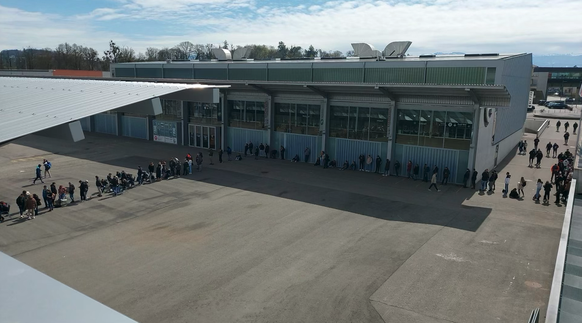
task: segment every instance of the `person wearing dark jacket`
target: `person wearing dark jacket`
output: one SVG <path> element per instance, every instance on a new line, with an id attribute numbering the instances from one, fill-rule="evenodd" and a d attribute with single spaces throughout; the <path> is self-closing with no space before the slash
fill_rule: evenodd
<path id="1" fill-rule="evenodd" d="M 537 151 L 538 147 L 540 141 L 538 137 L 536 135 L 536 138 L 534 140 L 534 149 L 536 149 Z"/>
<path id="2" fill-rule="evenodd" d="M 478 173 L 474 168 L 473 171 L 471 179 L 471 187 L 469 188 L 474 189 L 476 188 L 476 180 L 478 176 Z"/>
<path id="3" fill-rule="evenodd" d="M 556 132 L 559 132 L 559 129 L 561 125 L 561 122 L 558 120 L 556 124 L 557 129 Z"/>
<path id="4" fill-rule="evenodd" d="M 23 191 L 18 197 L 16 200 L 16 203 L 19 208 L 21 219 L 23 216 L 23 214 L 26 209 L 26 197 L 27 199 L 26 191 Z"/>
<path id="5" fill-rule="evenodd" d="M 467 183 L 471 175 L 471 173 L 470 169 L 467 168 L 463 178 L 463 188 L 467 188 Z"/>
<path id="6" fill-rule="evenodd" d="M 489 192 L 494 192 L 495 190 L 495 183 L 498 177 L 498 175 L 496 171 L 494 170 L 493 169 L 490 175 L 489 182 Z"/>
<path id="7" fill-rule="evenodd" d="M 362 153 L 359 157 L 359 171 L 364 171 L 365 163 L 365 155 L 363 154 Z"/>
<path id="8" fill-rule="evenodd" d="M 259 155 L 259 149 L 260 151 L 259 147 L 255 147 L 254 156 L 255 156 L 255 160 L 257 160 Z"/>
<path id="9" fill-rule="evenodd" d="M 536 167 L 539 168 L 540 168 L 541 164 L 541 161 L 543 157 L 543 155 L 542 151 L 538 149 L 538 151 L 536 153 L 536 160 L 537 158 Z"/>
<path id="10" fill-rule="evenodd" d="M 488 169 L 484 170 L 481 176 L 482 177 L 481 182 L 481 187 L 480 191 L 482 192 L 486 191 L 488 182 L 490 175 Z"/>
<path id="11" fill-rule="evenodd" d="M 556 158 L 557 157 L 557 153 L 558 151 L 559 145 L 555 142 L 552 147 L 552 158 Z"/>
<path id="12" fill-rule="evenodd" d="M 33 181 L 33 184 L 35 184 L 36 180 L 40 180 L 42 184 L 43 183 L 45 182 L 42 179 L 42 175 L 41 166 L 39 163 L 35 170 L 35 177 Z"/>
<path id="13" fill-rule="evenodd" d="M 578 123 L 575 122 L 573 125 L 573 133 L 575 136 L 578 127 Z"/>
<path id="14" fill-rule="evenodd" d="M 267 143 L 265 146 L 265 156 L 268 160 L 269 157 L 270 147 Z"/>
<path id="15" fill-rule="evenodd" d="M 395 175 L 398 177 L 400 173 L 400 170 L 401 166 L 399 161 L 397 160 L 394 165 Z"/>
<path id="16" fill-rule="evenodd" d="M 53 196 L 58 196 L 58 191 L 56 185 L 56 184 L 54 181 L 50 186 L 50 188 L 51 192 L 55 195 Z"/>
<path id="17" fill-rule="evenodd" d="M 222 163 L 223 161 L 223 156 L 222 158 L 223 154 L 223 150 L 221 149 L 219 149 L 218 155 L 219 159 L 219 163 Z"/>
<path id="18" fill-rule="evenodd" d="M 285 160 L 285 150 L 286 150 L 281 144 L 280 149 L 280 155 L 282 160 Z"/>
<path id="19" fill-rule="evenodd" d="M 249 150 L 249 154 L 251 154 L 252 156 L 254 149 L 253 151 L 254 146 L 252 142 L 253 141 L 249 141 L 249 147 L 248 145 Z"/>
<path id="20" fill-rule="evenodd" d="M 429 181 L 430 171 L 431 171 L 429 166 L 425 163 L 423 169 L 424 170 L 423 175 L 423 180 L 424 182 L 428 182 Z"/>
<path id="21" fill-rule="evenodd" d="M 389 176 L 390 174 L 390 161 L 391 160 L 387 159 L 385 165 L 384 172 L 383 176 Z"/>
<path id="22" fill-rule="evenodd" d="M 415 164 L 413 168 L 413 180 L 416 180 L 419 175 L 420 169 L 419 165 L 417 164 Z"/>
<path id="23" fill-rule="evenodd" d="M 249 144 L 247 143 L 245 143 L 244 150 L 244 155 L 247 156 L 247 153 L 249 148 Z"/>
<path id="24" fill-rule="evenodd" d="M 41 201 L 38 195 L 37 194 L 33 194 L 32 197 L 35 201 L 36 202 L 35 205 L 34 214 L 35 216 L 39 214 L 39 206 L 41 205 Z"/>
<path id="25" fill-rule="evenodd" d="M 441 184 L 443 185 L 447 185 L 449 176 L 450 176 L 450 169 L 449 171 L 448 167 L 445 167 L 443 171 L 443 178 Z"/>
<path id="26" fill-rule="evenodd" d="M 382 161 L 381 157 L 378 154 L 375 161 L 376 163 L 376 173 L 380 173 L 380 172 Z"/>
<path id="27" fill-rule="evenodd" d="M 567 132 L 569 127 L 569 123 L 567 120 L 564 124 L 564 128 L 565 132 Z"/>
<path id="28" fill-rule="evenodd" d="M 551 142 L 548 142 L 547 146 L 546 144 L 546 153 L 547 151 L 546 157 L 549 158 L 550 158 L 550 153 L 552 149 L 552 145 L 553 146 Z"/>
<path id="29" fill-rule="evenodd" d="M 533 167 L 533 163 L 535 158 L 536 158 L 537 153 L 536 149 L 532 149 L 529 153 L 529 163 L 528 167 Z"/>

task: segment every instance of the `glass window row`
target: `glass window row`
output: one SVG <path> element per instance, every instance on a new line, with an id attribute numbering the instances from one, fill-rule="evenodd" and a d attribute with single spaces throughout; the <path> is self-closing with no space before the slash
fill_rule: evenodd
<path id="1" fill-rule="evenodd" d="M 275 127 L 275 131 L 302 134 L 315 135 L 319 134 L 321 115 L 321 105 L 320 105 L 285 103 L 275 103 L 275 113 L 274 117 Z"/>
<path id="2" fill-rule="evenodd" d="M 389 119 L 389 108 L 383 108 L 355 107 L 337 106 L 330 106 L 330 137 L 376 141 L 388 141 Z"/>
<path id="3" fill-rule="evenodd" d="M 233 100 L 228 100 L 227 108 L 228 107 L 229 126 L 236 127 L 254 129 L 264 129 L 265 121 L 265 103 L 263 102 Z"/>

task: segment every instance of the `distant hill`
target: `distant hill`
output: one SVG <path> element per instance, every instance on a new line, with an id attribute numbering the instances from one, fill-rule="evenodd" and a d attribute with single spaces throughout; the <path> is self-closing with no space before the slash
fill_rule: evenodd
<path id="1" fill-rule="evenodd" d="M 574 67 L 572 66 L 582 67 L 582 55 L 564 55 L 560 54 L 550 55 L 537 55 L 533 54 L 533 64 L 538 66 L 545 67 Z"/>

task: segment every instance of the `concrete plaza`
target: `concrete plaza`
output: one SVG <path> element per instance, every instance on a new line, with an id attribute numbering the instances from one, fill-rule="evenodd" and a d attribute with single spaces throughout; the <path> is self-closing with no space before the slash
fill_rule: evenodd
<path id="1" fill-rule="evenodd" d="M 10 220 L 0 225 L 0 250 L 128 316 L 142 322 L 525 322 L 532 308 L 541 307 L 544 316 L 565 206 L 535 204 L 531 199 L 537 178 L 549 179 L 551 162 L 544 158 L 541 169 L 527 168 L 527 156 L 512 156 L 500 166 L 496 194 L 483 194 L 454 185 L 440 186 L 441 192 L 427 192 L 428 183 L 368 173 L 327 169 L 287 161 L 251 158 L 219 164 L 217 155 L 211 167 L 206 153 L 203 170 L 190 176 L 136 187 L 117 197 L 97 197 L 43 214 L 30 221 Z M 44 182 L 61 185 L 87 178 L 94 194 L 94 176 L 122 170 L 135 173 L 136 166 L 193 153 L 195 149 L 89 133 L 87 140 L 74 144 L 36 136 L 22 138 L 0 148 L 1 199 L 9 201 L 16 210 L 15 199 L 23 189 L 39 195 L 43 184 L 31 185 L 35 166 L 47 157 L 53 164 L 52 177 Z M 503 174 L 512 172 L 512 188 L 522 175 L 528 180 L 525 200 L 502 199 Z M 562 138 L 553 130 L 544 132 L 541 145 Z M 534 136 L 524 135 L 532 146 Z"/>

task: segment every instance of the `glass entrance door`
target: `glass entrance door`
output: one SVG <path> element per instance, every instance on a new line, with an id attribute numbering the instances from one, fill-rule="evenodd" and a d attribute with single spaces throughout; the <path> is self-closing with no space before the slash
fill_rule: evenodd
<path id="1" fill-rule="evenodd" d="M 216 127 L 200 125 L 190 125 L 189 128 L 190 146 L 200 148 L 213 149 L 213 150 L 217 149 L 217 132 Z"/>

